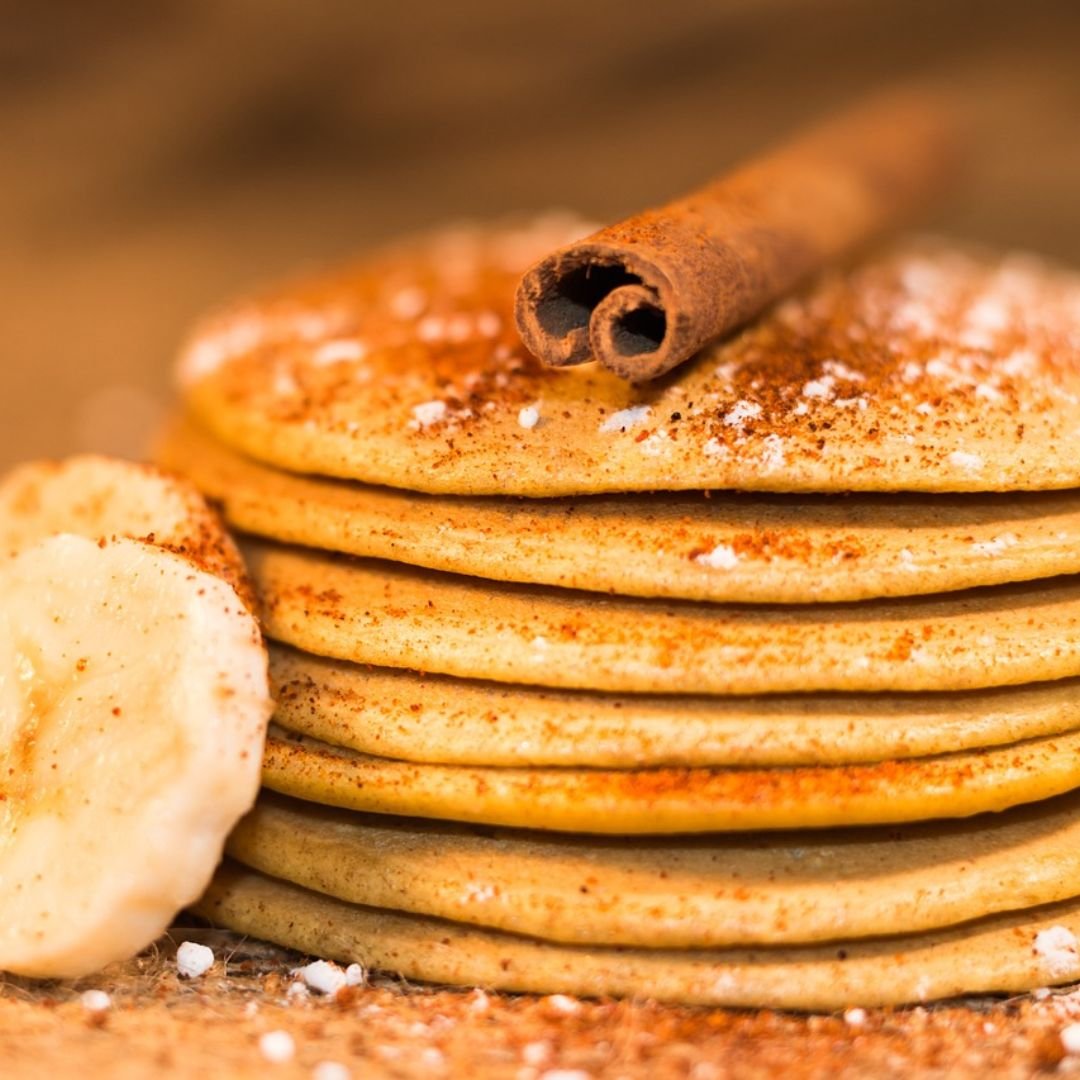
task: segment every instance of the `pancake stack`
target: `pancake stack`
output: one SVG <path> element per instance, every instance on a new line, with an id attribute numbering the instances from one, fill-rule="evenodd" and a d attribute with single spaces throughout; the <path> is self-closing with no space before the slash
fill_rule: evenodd
<path id="1" fill-rule="evenodd" d="M 313 953 L 430 981 L 526 991 L 647 996 L 684 1003 L 824 1009 L 1026 989 L 1080 979 L 1080 576 L 1080 281 L 1038 262 L 920 240 L 829 275 L 656 384 L 635 387 L 594 366 L 545 370 L 521 347 L 510 315 L 517 278 L 532 261 L 588 227 L 552 216 L 525 225 L 458 229 L 414 241 L 236 304 L 205 321 L 180 364 L 187 411 L 163 437 L 157 457 L 218 501 L 238 531 L 262 601 L 279 706 L 264 760 L 264 796 L 230 841 L 231 858 L 198 908 L 216 923 Z"/>

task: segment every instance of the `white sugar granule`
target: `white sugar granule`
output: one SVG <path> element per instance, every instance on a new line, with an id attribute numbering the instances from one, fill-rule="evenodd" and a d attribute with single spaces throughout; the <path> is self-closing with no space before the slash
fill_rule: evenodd
<path id="1" fill-rule="evenodd" d="M 923 371 L 922 365 L 914 361 L 906 361 L 900 369 L 900 377 L 906 383 L 912 383 L 917 381 L 922 377 Z"/>
<path id="2" fill-rule="evenodd" d="M 805 383 L 802 389 L 802 397 L 810 399 L 826 399 L 832 397 L 835 391 L 835 377 L 828 375 Z"/>
<path id="3" fill-rule="evenodd" d="M 307 987 L 315 992 L 331 996 L 335 994 L 347 985 L 346 973 L 337 965 L 324 960 L 317 960 L 300 969 L 297 973 Z"/>
<path id="4" fill-rule="evenodd" d="M 539 1066 L 551 1056 L 552 1051 L 552 1047 L 550 1043 L 546 1041 L 536 1041 L 526 1044 L 522 1049 L 522 1059 L 526 1065 Z"/>
<path id="5" fill-rule="evenodd" d="M 389 302 L 389 306 L 393 315 L 402 320 L 414 319 L 421 315 L 427 306 L 428 300 L 423 290 L 417 287 L 406 287 L 401 289 L 392 296 Z"/>
<path id="6" fill-rule="evenodd" d="M 214 963 L 215 958 L 212 949 L 202 944 L 190 941 L 185 941 L 178 947 L 176 960 L 178 974 L 183 977 L 191 979 L 200 977 L 210 970 Z"/>
<path id="7" fill-rule="evenodd" d="M 366 980 L 366 971 L 363 966 L 357 963 L 351 963 L 345 970 L 346 985 L 351 986 L 360 986 L 364 984 Z"/>
<path id="8" fill-rule="evenodd" d="M 447 327 L 446 320 L 437 316 L 426 316 L 416 324 L 416 333 L 419 340 L 430 343 L 446 337 Z"/>
<path id="9" fill-rule="evenodd" d="M 367 355 L 367 347 L 361 341 L 341 339 L 327 342 L 318 347 L 313 354 L 312 358 L 313 362 L 319 365 L 329 365 L 341 362 L 356 361 L 362 360 Z"/>
<path id="10" fill-rule="evenodd" d="M 832 359 L 824 361 L 822 366 L 827 375 L 848 382 L 865 382 L 865 376 L 860 372 L 837 360 Z"/>
<path id="11" fill-rule="evenodd" d="M 317 1064 L 312 1071 L 312 1080 L 350 1080 L 352 1074 L 348 1067 L 338 1062 L 330 1061 L 324 1061 Z"/>
<path id="12" fill-rule="evenodd" d="M 281 1030 L 273 1030 L 261 1035 L 258 1042 L 259 1051 L 265 1060 L 274 1064 L 283 1064 L 292 1060 L 295 1055 L 295 1043 L 293 1038 L 288 1032 Z"/>
<path id="13" fill-rule="evenodd" d="M 430 1046 L 423 1049 L 420 1054 L 420 1061 L 422 1066 L 432 1070 L 438 1070 L 442 1069 L 445 1063 L 445 1055 L 436 1047 Z"/>
<path id="14" fill-rule="evenodd" d="M 1078 960 L 1078 942 L 1074 934 L 1064 926 L 1056 925 L 1037 933 L 1033 943 L 1033 952 L 1041 959 L 1043 968 L 1053 977 L 1063 976 L 1072 972 L 1076 968 Z"/>
<path id="15" fill-rule="evenodd" d="M 105 992 L 99 989 L 91 989 L 83 992 L 80 996 L 80 1002 L 83 1008 L 90 1012 L 97 1013 L 106 1011 L 111 1007 L 112 1003 L 111 997 Z"/>
<path id="16" fill-rule="evenodd" d="M 997 366 L 1000 371 L 1010 377 L 1030 375 L 1038 365 L 1038 356 L 1029 350 L 1016 350 Z"/>
<path id="17" fill-rule="evenodd" d="M 974 472 L 982 469 L 985 463 L 983 458 L 979 455 L 963 451 L 954 451 L 949 456 L 950 463 L 960 468 Z"/>
<path id="18" fill-rule="evenodd" d="M 1017 536 L 1012 533 L 1005 533 L 986 541 L 973 543 L 971 547 L 972 552 L 990 557 L 997 556 L 1018 542 Z"/>
<path id="19" fill-rule="evenodd" d="M 925 370 L 927 375 L 933 378 L 949 380 L 963 379 L 964 375 L 947 357 L 939 356 L 926 361 Z"/>
<path id="20" fill-rule="evenodd" d="M 446 402 L 441 400 L 432 400 L 412 407 L 413 423 L 420 428 L 425 428 L 445 418 L 447 411 Z"/>
<path id="21" fill-rule="evenodd" d="M 694 560 L 697 563 L 713 569 L 724 570 L 734 569 L 739 564 L 739 557 L 735 550 L 730 545 L 718 544 L 710 552 L 697 555 Z"/>
<path id="22" fill-rule="evenodd" d="M 651 413 L 651 407 L 646 405 L 639 405 L 620 410 L 604 420 L 599 427 L 600 433 L 607 433 L 621 431 L 645 421 Z"/>
<path id="23" fill-rule="evenodd" d="M 559 1013 L 566 1015 L 574 1014 L 580 1010 L 580 1002 L 573 998 L 562 994 L 556 994 L 546 997 L 546 1003 L 550 1008 Z"/>
<path id="24" fill-rule="evenodd" d="M 502 321 L 496 313 L 489 311 L 483 311 L 476 316 L 475 323 L 476 330 L 479 335 L 485 338 L 494 338 L 498 336 L 502 328 Z"/>
<path id="25" fill-rule="evenodd" d="M 982 296 L 967 311 L 965 320 L 969 326 L 983 331 L 996 332 L 1004 330 L 1010 323 L 1011 313 L 998 296 Z"/>
<path id="26" fill-rule="evenodd" d="M 1073 1023 L 1064 1027 L 1060 1033 L 1060 1037 L 1063 1048 L 1068 1055 L 1080 1055 L 1080 1023 Z"/>
<path id="27" fill-rule="evenodd" d="M 539 422 L 540 418 L 540 411 L 538 405 L 534 404 L 522 408 L 518 414 L 518 422 L 521 427 L 528 430 L 535 428 Z"/>
<path id="28" fill-rule="evenodd" d="M 761 405 L 747 400 L 739 400 L 722 419 L 723 423 L 728 426 L 735 427 L 742 426 L 748 421 L 755 419 L 760 416 L 763 411 Z"/>
<path id="29" fill-rule="evenodd" d="M 181 381 L 186 384 L 198 381 L 212 374 L 232 358 L 247 353 L 256 347 L 266 334 L 265 322 L 256 316 L 237 316 L 222 329 L 196 339 L 182 354 L 180 364 Z"/>
<path id="30" fill-rule="evenodd" d="M 772 434 L 764 438 L 760 456 L 760 461 L 763 471 L 768 472 L 776 471 L 784 466 L 786 459 L 784 448 L 784 442 L 781 436 Z"/>
<path id="31" fill-rule="evenodd" d="M 278 368 L 274 373 L 271 384 L 272 392 L 281 397 L 287 397 L 298 394 L 300 387 L 290 370 Z"/>
<path id="32" fill-rule="evenodd" d="M 862 1026 L 867 1021 L 867 1014 L 864 1009 L 856 1007 L 846 1010 L 843 1015 L 844 1023 L 854 1027 Z"/>

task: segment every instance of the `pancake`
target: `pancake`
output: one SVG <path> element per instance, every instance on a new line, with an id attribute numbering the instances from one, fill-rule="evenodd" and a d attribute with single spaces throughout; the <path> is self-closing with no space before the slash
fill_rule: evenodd
<path id="1" fill-rule="evenodd" d="M 528 265 L 589 226 L 542 219 L 529 229 L 477 228 L 436 235 L 240 302 L 204 322 L 181 358 L 181 378 L 189 407 L 220 439 L 262 461 L 289 469 L 435 493 L 560 496 L 623 491 L 724 489 L 779 492 L 1036 490 L 1080 487 L 1080 458 L 1073 449 L 1080 424 L 1080 278 L 1027 257 L 989 255 L 930 242 L 910 243 L 825 277 L 660 381 L 635 387 L 593 364 L 553 371 L 529 356 L 516 334 L 511 311 L 518 277 Z"/>
<path id="2" fill-rule="evenodd" d="M 264 795 L 228 840 L 229 855 L 254 869 L 352 903 L 422 914 L 565 943 L 663 948 L 701 948 L 798 944 L 925 931 L 1080 895 L 1080 796 L 1074 794 L 993 817 L 916 826 L 777 835 L 764 842 L 758 836 L 609 840 L 487 830 L 452 824 L 358 815 Z"/>
<path id="3" fill-rule="evenodd" d="M 961 927 L 921 934 L 840 944 L 779 949 L 694 951 L 628 949 L 559 945 L 430 918 L 347 904 L 228 863 L 223 866 L 195 911 L 212 923 L 310 954 L 399 974 L 410 980 L 511 991 L 643 998 L 697 1005 L 829 1011 L 851 1006 L 898 1005 L 966 995 L 1019 992 L 1080 979 L 1076 934 L 1080 934 L 1080 900 L 1074 899 L 1028 911 L 995 916 Z"/>
<path id="4" fill-rule="evenodd" d="M 500 585 L 382 562 L 354 560 L 250 540 L 243 548 L 264 607 L 266 633 L 272 638 L 315 654 L 379 665 L 506 682 L 622 692 L 709 694 L 748 694 L 822 690 L 875 691 L 963 690 L 1050 680 L 1080 674 L 1080 578 L 1069 577 L 1046 583 L 1011 585 L 932 598 L 799 607 L 694 605 L 689 602 L 634 600 L 516 585 Z"/>
<path id="5" fill-rule="evenodd" d="M 890 695 L 879 694 L 779 695 L 752 698 L 620 696 L 532 688 L 356 665 L 271 646 L 271 669 L 277 703 L 276 723 L 289 730 L 373 755 L 418 762 L 494 766 L 577 766 L 623 768 L 666 766 L 835 764 L 886 760 L 989 747 L 1080 728 L 1080 684 L 1077 680 L 957 693 Z"/>
<path id="6" fill-rule="evenodd" d="M 530 769 L 427 765 L 373 757 L 271 728 L 264 755 L 263 784 L 270 790 L 320 804 L 369 812 L 556 831 L 625 835 L 824 828 L 966 817 L 1055 796 L 1080 786 L 1080 731 L 999 748 L 872 764 L 768 769 L 644 769 L 640 770 Z"/>
<path id="7" fill-rule="evenodd" d="M 536 501 L 429 496 L 347 482 L 293 475 L 246 459 L 207 435 L 191 420 L 175 419 L 155 449 L 159 463 L 188 477 L 205 495 L 219 502 L 230 524 L 243 531 L 291 543 L 498 580 L 551 585 L 625 595 L 714 601 L 798 603 L 923 594 L 1080 572 L 1080 496 L 1073 492 L 978 496 L 850 496 L 842 498 L 693 493 Z"/>

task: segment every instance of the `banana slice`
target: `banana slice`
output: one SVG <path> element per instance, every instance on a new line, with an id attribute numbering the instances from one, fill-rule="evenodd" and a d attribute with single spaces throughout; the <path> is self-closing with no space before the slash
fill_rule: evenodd
<path id="1" fill-rule="evenodd" d="M 250 807 L 258 790 L 262 742 L 271 709 L 265 653 L 256 621 L 231 584 L 176 552 L 180 550 L 242 582 L 240 563 L 230 559 L 231 545 L 202 500 L 191 502 L 186 487 L 150 470 L 101 459 L 80 459 L 57 466 L 26 466 L 0 485 L 0 549 L 19 553 L 0 560 L 0 969 L 41 978 L 85 975 L 146 946 L 164 930 L 177 911 L 205 890 L 232 824 Z M 152 534 L 177 550 L 169 550 L 123 536 Z"/>
<path id="2" fill-rule="evenodd" d="M 96 455 L 80 455 L 60 461 L 37 461 L 18 466 L 0 481 L 0 555 L 12 554 L 40 540 L 61 533 L 72 533 L 94 539 L 123 537 L 142 540 L 188 558 L 204 570 L 231 583 L 248 607 L 254 611 L 254 594 L 241 557 L 218 516 L 193 485 L 154 467 Z"/>

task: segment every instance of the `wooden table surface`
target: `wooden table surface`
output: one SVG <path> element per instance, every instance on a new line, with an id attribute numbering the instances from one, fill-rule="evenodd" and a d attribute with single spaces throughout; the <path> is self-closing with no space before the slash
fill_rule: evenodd
<path id="1" fill-rule="evenodd" d="M 179 930 L 144 958 L 80 983 L 35 986 L 12 979 L 0 988 L 0 1074 L 7 1080 L 80 1077 L 138 1080 L 157 1075 L 198 1080 L 221 1077 L 279 1077 L 283 1080 L 379 1080 L 410 1077 L 516 1080 L 588 1080 L 594 1076 L 638 1080 L 771 1080 L 775 1078 L 938 1077 L 953 1080 L 1022 1080 L 1039 1075 L 1080 1073 L 1080 1058 L 1065 1055 L 1060 1032 L 1080 1019 L 1080 990 L 1058 992 L 1040 999 L 982 1000 L 900 1010 L 868 1010 L 862 1015 L 806 1017 L 766 1011 L 755 1013 L 669 1007 L 646 1001 L 579 1001 L 559 996 L 512 996 L 422 988 L 380 978 L 330 999 L 302 990 L 292 972 L 304 959 L 217 931 Z M 180 980 L 175 970 L 174 945 L 191 937 L 211 945 L 218 959 L 211 972 L 196 981 Z M 273 1032 L 288 1032 L 294 1052 L 289 1061 L 270 1064 L 259 1040 Z M 103 1013 L 87 1010 L 80 995 L 88 988 L 104 988 L 111 1002 Z M 324 1062 L 344 1067 L 337 1075 L 315 1072 Z"/>

